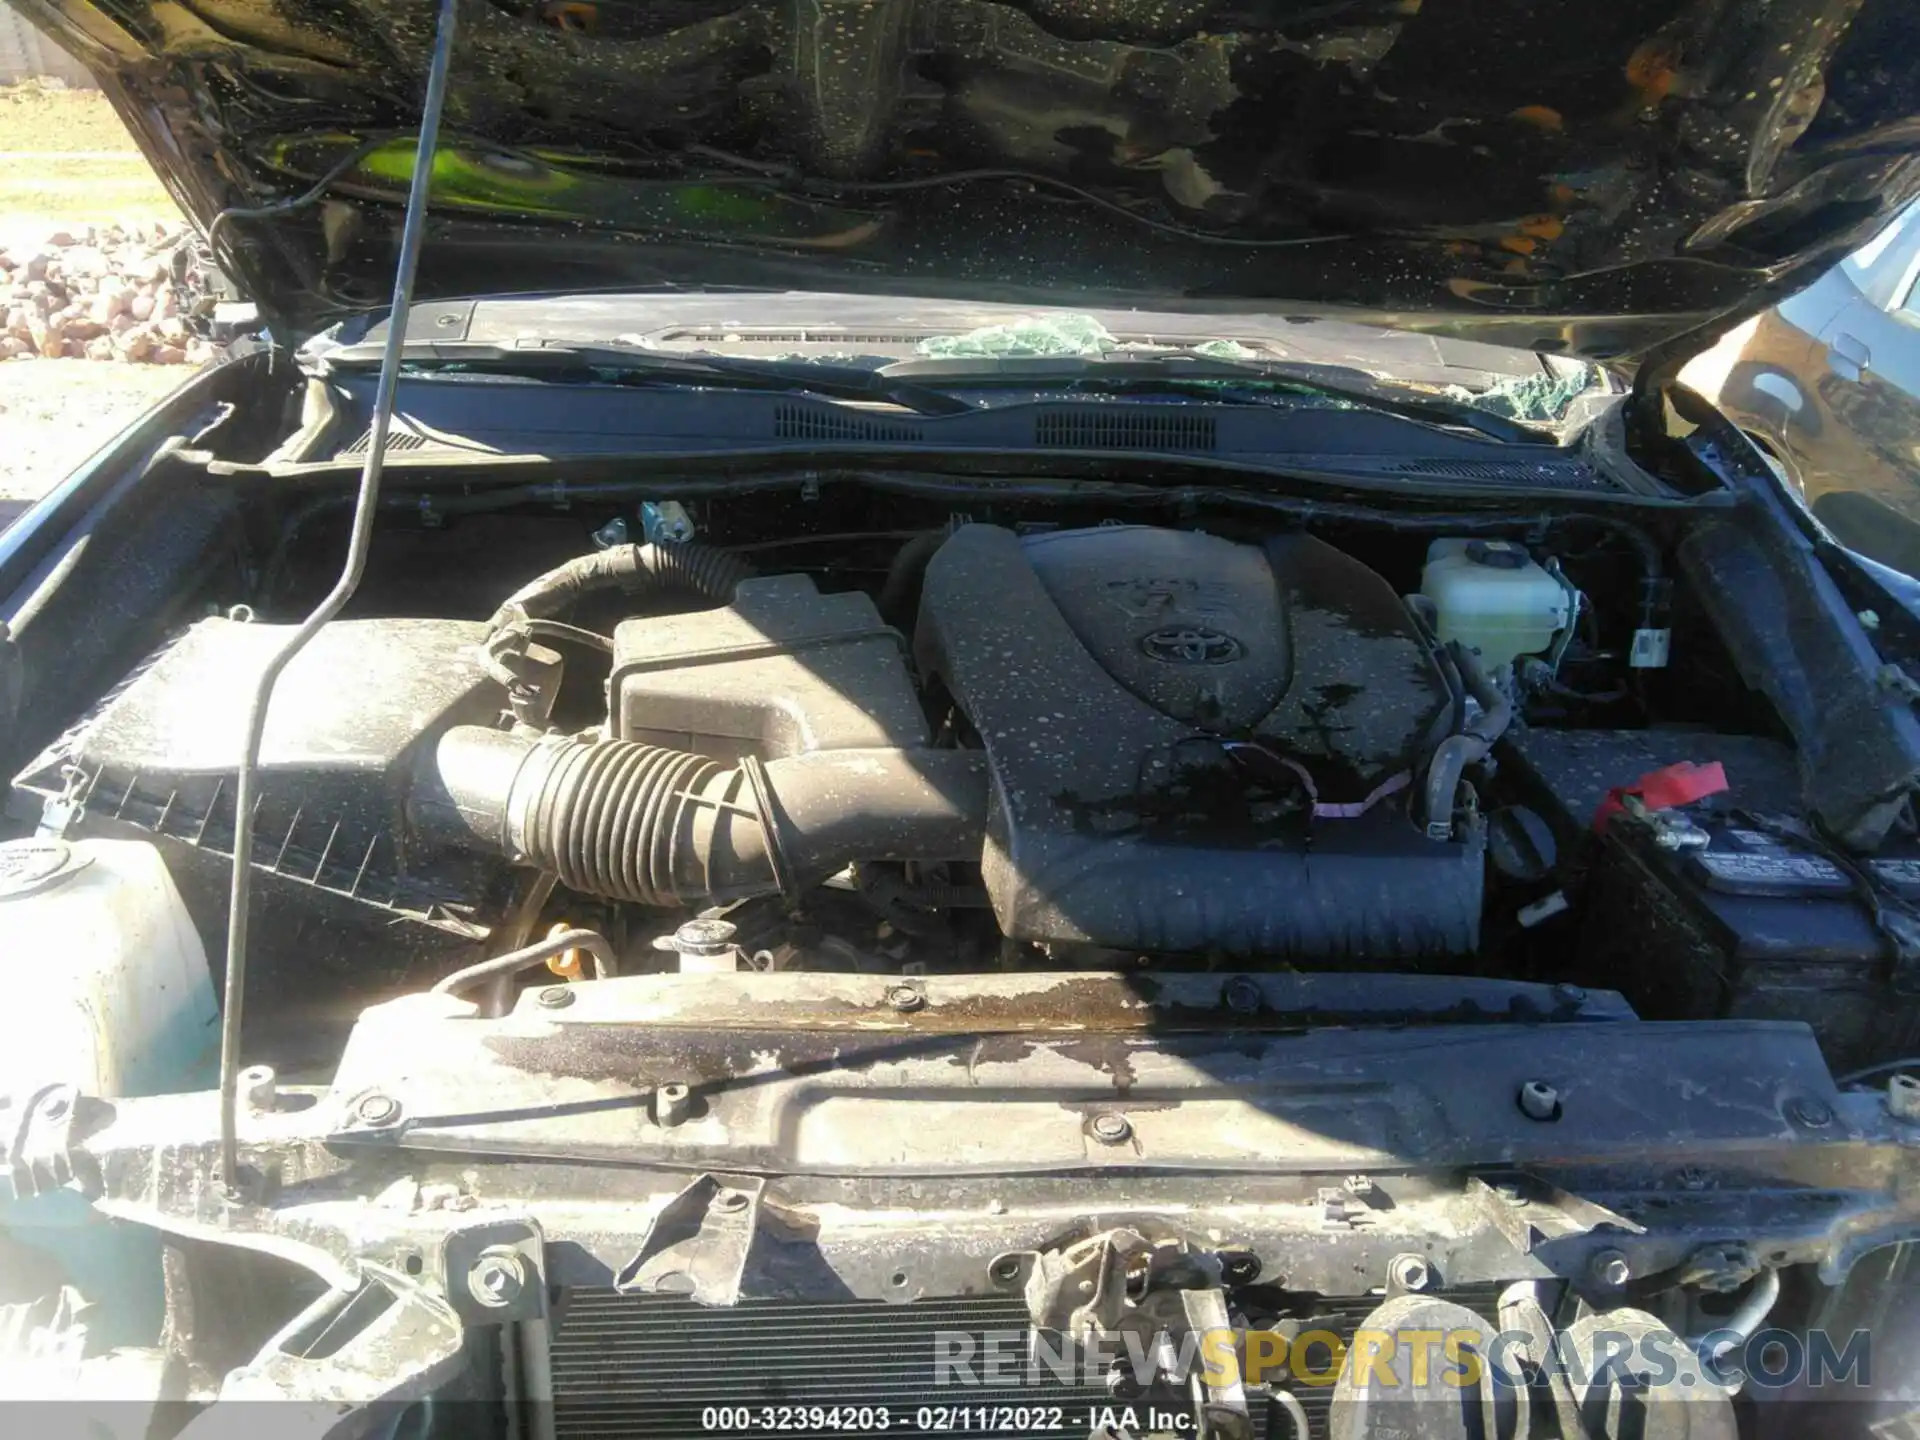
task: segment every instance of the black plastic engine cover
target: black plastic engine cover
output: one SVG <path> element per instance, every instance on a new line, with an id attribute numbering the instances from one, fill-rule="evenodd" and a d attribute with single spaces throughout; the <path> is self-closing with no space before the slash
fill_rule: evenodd
<path id="1" fill-rule="evenodd" d="M 967 526 L 946 543 L 928 567 L 915 646 L 923 671 L 943 681 L 979 733 L 995 774 L 982 872 L 1002 930 L 1015 938 L 1156 951 L 1219 950 L 1229 954 L 1386 963 L 1474 949 L 1481 901 L 1481 837 L 1431 842 L 1409 821 L 1403 790 L 1452 719 L 1452 694 L 1394 590 L 1378 574 L 1311 536 L 1284 536 L 1257 548 L 1202 534 L 1132 526 L 1020 536 L 998 527 Z M 1333 807 L 1359 808 L 1365 813 L 1331 818 Z"/>

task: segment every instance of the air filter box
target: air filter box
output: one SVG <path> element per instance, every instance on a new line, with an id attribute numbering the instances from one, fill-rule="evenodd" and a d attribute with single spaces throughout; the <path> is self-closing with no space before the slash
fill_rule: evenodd
<path id="1" fill-rule="evenodd" d="M 432 949 L 484 938 L 487 894 L 501 878 L 503 862 L 424 851 L 408 838 L 403 809 L 414 755 L 452 724 L 496 723 L 504 697 L 476 662 L 484 625 L 423 619 L 339 621 L 323 628 L 287 667 L 276 686 L 261 751 L 253 862 L 273 877 L 261 890 L 256 933 L 267 950 L 296 943 L 312 964 L 329 951 L 348 963 L 366 949 L 340 927 L 355 917 L 383 927 L 385 954 L 405 955 L 407 934 Z M 235 770 L 251 695 L 269 655 L 285 640 L 289 627 L 211 618 L 198 622 L 156 655 L 15 779 L 16 790 L 44 797 L 43 827 L 66 833 L 156 837 L 209 947 L 224 927 L 225 880 L 233 843 Z"/>

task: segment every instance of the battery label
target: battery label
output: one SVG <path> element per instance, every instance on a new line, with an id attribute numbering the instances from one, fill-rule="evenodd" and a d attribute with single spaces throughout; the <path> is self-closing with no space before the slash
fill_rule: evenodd
<path id="1" fill-rule="evenodd" d="M 1693 858 L 1710 879 L 1731 890 L 1813 890 L 1843 892 L 1851 888 L 1851 881 L 1837 865 L 1816 856 L 1778 852 L 1760 854 L 1709 850 L 1698 854 Z"/>

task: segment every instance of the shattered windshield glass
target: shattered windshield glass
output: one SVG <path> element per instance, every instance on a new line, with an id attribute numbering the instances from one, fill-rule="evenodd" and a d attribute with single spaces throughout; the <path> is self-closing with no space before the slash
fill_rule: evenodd
<path id="1" fill-rule="evenodd" d="M 1071 312 L 1033 314 L 957 333 L 928 336 L 915 345 L 916 354 L 929 359 L 986 361 L 1066 358 L 1146 361 L 1187 356 L 1258 367 L 1258 371 L 1220 383 L 1239 384 L 1263 374 L 1282 382 L 1298 379 L 1311 383 L 1313 375 L 1293 372 L 1298 363 L 1278 346 L 1264 350 L 1230 337 L 1172 344 L 1139 337 L 1122 339 L 1094 315 Z M 1407 381 L 1388 370 L 1366 368 L 1360 373 L 1369 381 L 1434 394 L 1520 423 L 1541 424 L 1562 420 L 1574 399 L 1606 384 L 1604 373 L 1595 365 L 1543 359 L 1538 373 L 1490 377 L 1486 385 L 1423 385 Z M 1320 362 L 1309 362 L 1310 369 L 1325 369 Z"/>

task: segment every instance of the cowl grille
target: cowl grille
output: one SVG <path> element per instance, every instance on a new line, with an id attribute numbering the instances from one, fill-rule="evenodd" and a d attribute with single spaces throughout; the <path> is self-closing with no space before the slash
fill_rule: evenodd
<path id="1" fill-rule="evenodd" d="M 1117 412 L 1102 410 L 1064 410 L 1043 412 L 1035 421 L 1035 442 L 1042 446 L 1083 449 L 1210 451 L 1216 447 L 1215 421 L 1210 416 L 1172 411 Z"/>
<path id="2" fill-rule="evenodd" d="M 776 439 L 822 442 L 852 442 L 916 444 L 922 437 L 917 427 L 867 417 L 796 405 L 781 405 L 774 409 L 773 432 Z"/>

